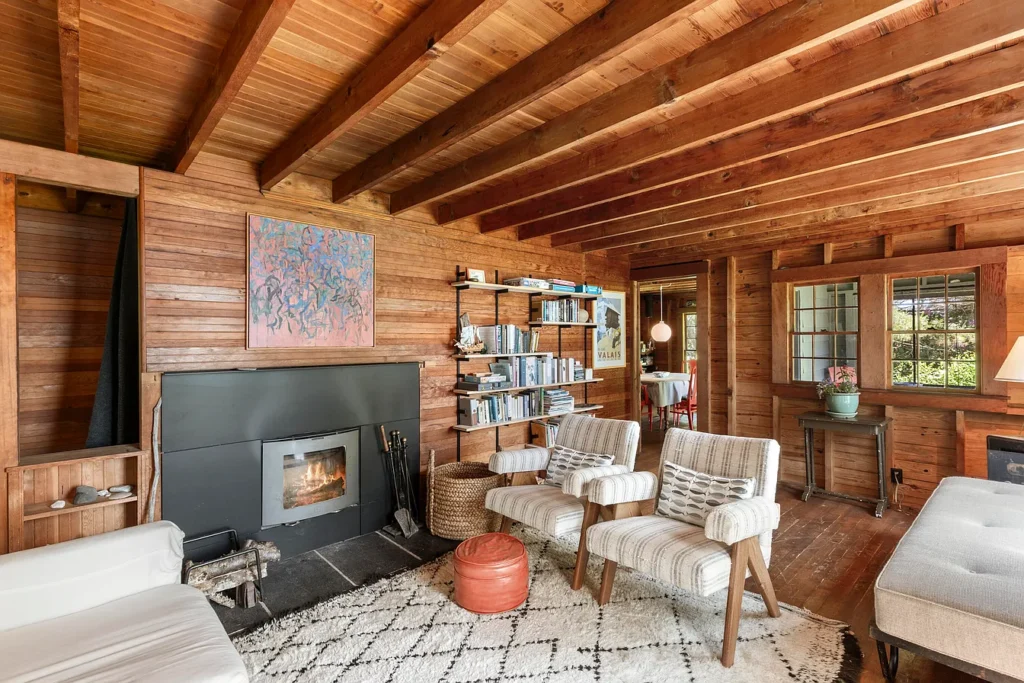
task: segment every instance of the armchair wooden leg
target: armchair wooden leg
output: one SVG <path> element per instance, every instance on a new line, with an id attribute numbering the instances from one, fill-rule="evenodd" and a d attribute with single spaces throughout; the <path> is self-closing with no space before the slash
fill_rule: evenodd
<path id="1" fill-rule="evenodd" d="M 731 549 L 731 568 L 725 619 L 725 626 L 721 661 L 723 666 L 727 668 L 731 667 L 734 661 L 742 603 L 746 573 L 748 562 L 748 545 L 746 540 L 733 545 Z"/>
<path id="2" fill-rule="evenodd" d="M 500 533 L 508 534 L 511 530 L 512 525 L 514 521 L 512 518 L 503 515 L 500 528 Z"/>
<path id="3" fill-rule="evenodd" d="M 771 580 L 760 546 L 755 537 L 743 542 L 749 542 L 748 549 L 748 565 L 769 613 L 771 617 L 776 618 L 780 617 L 781 613 Z"/>
<path id="4" fill-rule="evenodd" d="M 606 560 L 604 566 L 599 594 L 597 600 L 598 604 L 602 606 L 608 603 L 612 590 L 617 567 L 617 563 L 610 560 Z"/>
<path id="5" fill-rule="evenodd" d="M 578 590 L 583 586 L 589 559 L 589 551 L 586 544 L 587 529 L 597 521 L 601 506 L 588 500 L 585 504 L 585 512 L 581 530 L 576 562 L 571 585 L 572 590 Z"/>

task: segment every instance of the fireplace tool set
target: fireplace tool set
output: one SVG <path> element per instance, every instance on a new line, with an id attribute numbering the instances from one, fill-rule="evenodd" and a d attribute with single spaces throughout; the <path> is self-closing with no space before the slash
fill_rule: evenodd
<path id="1" fill-rule="evenodd" d="M 403 535 L 408 538 L 417 533 L 419 529 L 415 520 L 416 506 L 408 464 L 408 440 L 396 430 L 390 432 L 390 440 L 386 434 L 384 426 L 380 424 L 379 429 L 385 468 L 391 484 L 395 503 L 394 518 L 398 528 L 388 525 L 384 530 L 394 536 Z"/>

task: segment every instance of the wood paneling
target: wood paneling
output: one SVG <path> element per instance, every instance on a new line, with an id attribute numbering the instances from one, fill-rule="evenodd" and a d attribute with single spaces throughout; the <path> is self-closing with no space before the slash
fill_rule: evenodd
<path id="1" fill-rule="evenodd" d="M 309 202 L 304 204 L 265 197 L 259 191 L 255 165 L 201 156 L 185 176 L 150 170 L 145 171 L 145 372 L 403 361 L 421 361 L 421 442 L 424 453 L 436 448 L 439 463 L 454 459 L 456 406 L 452 390 L 456 377 L 451 345 L 455 332 L 455 291 L 449 286 L 458 265 L 484 269 L 490 279 L 497 268 L 501 277 L 561 275 L 573 280 L 599 283 L 609 290 L 625 290 L 628 283 L 628 264 L 595 255 L 584 255 L 516 241 L 506 236 L 483 236 L 468 224 L 439 227 Z M 376 238 L 376 347 L 371 349 L 315 348 L 294 350 L 245 348 L 245 216 L 247 211 L 372 233 Z M 607 406 L 600 415 L 621 417 L 629 414 L 629 373 L 623 369 L 597 372 L 606 380 L 588 391 L 590 400 Z M 469 292 L 463 296 L 463 308 L 478 325 L 492 321 L 494 298 L 487 292 Z M 501 322 L 523 325 L 528 321 L 528 298 L 509 295 L 501 298 Z M 463 454 L 468 457 L 487 457 L 494 449 L 494 432 L 484 431 L 463 437 Z M 582 330 L 563 332 L 563 350 L 582 358 Z M 501 429 L 502 443 L 523 443 L 526 439 L 526 427 Z M 544 349 L 553 349 L 557 341 L 553 331 L 544 332 Z"/>
<path id="2" fill-rule="evenodd" d="M 121 219 L 49 211 L 20 207 L 17 214 L 17 240 L 19 387 L 18 409 L 20 452 L 22 456 L 84 448 L 89 424 L 104 341 L 106 322 L 121 225 Z"/>

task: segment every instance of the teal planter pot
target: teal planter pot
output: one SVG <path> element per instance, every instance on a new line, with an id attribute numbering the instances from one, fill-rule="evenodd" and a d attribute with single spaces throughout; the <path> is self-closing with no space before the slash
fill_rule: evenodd
<path id="1" fill-rule="evenodd" d="M 835 417 L 851 418 L 856 417 L 859 406 L 859 392 L 854 394 L 834 394 L 825 396 L 827 411 Z"/>

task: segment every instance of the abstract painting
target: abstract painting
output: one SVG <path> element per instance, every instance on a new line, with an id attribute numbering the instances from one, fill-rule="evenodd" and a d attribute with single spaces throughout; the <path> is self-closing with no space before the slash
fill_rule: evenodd
<path id="1" fill-rule="evenodd" d="M 625 367 L 625 292 L 606 291 L 594 301 L 594 321 L 597 326 L 593 333 L 594 369 L 600 369 Z"/>
<path id="2" fill-rule="evenodd" d="M 348 347 L 372 347 L 374 343 L 374 241 L 373 235 L 248 214 L 248 239 L 247 348 Z"/>

